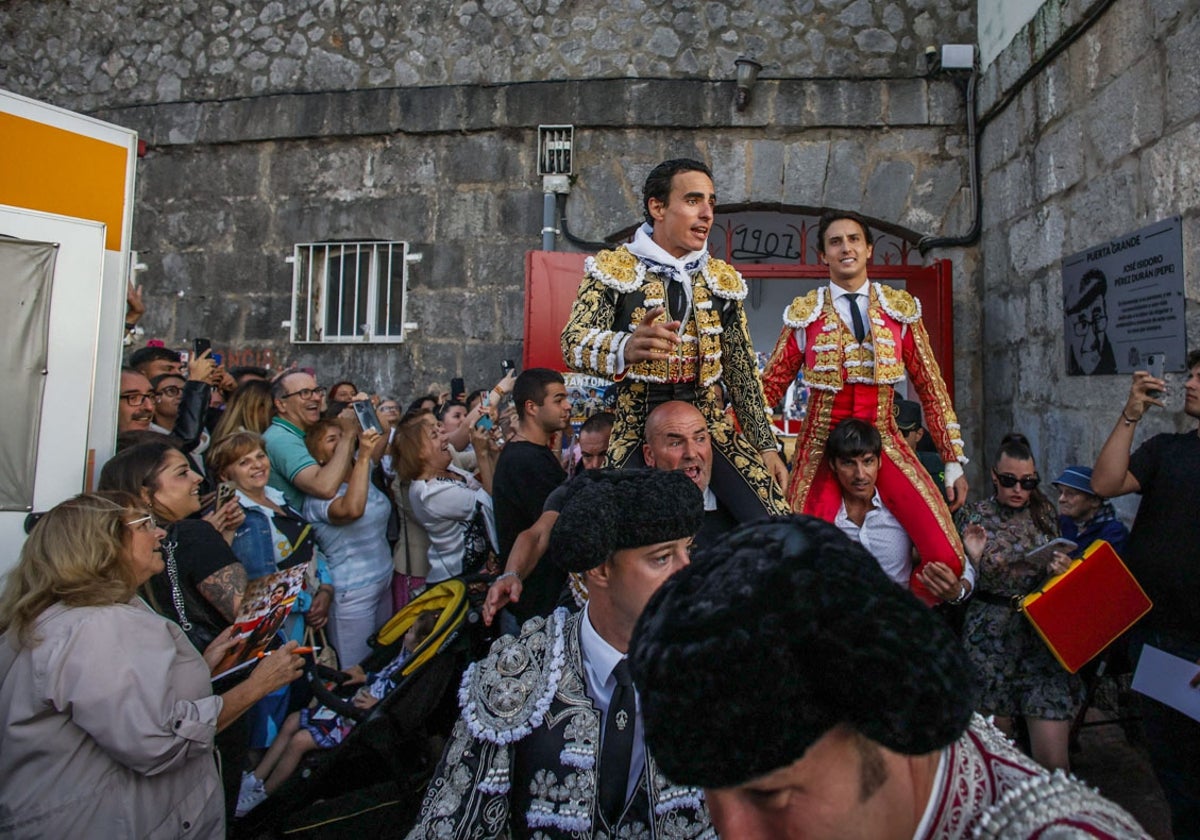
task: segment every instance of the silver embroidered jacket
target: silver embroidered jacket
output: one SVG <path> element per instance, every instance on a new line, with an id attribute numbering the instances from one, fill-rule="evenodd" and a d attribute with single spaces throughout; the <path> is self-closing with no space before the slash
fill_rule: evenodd
<path id="1" fill-rule="evenodd" d="M 1010 840 L 1014 838 L 1053 838 L 1057 840 L 1144 840 L 1149 837 L 1129 814 L 1087 786 L 1059 771 L 1052 774 L 1017 750 L 1000 731 L 976 713 L 967 731 L 946 750 L 947 768 L 941 785 L 933 791 L 933 821 L 918 840 L 958 840 L 962 838 L 980 838 L 984 840 Z"/>
<path id="2" fill-rule="evenodd" d="M 535 618 L 525 623 L 520 638 L 505 636 L 496 642 L 486 658 L 468 668 L 459 695 L 462 712 L 423 802 L 418 823 L 408 837 L 415 838 L 574 838 L 620 838 L 624 840 L 715 838 L 700 789 L 674 785 L 662 775 L 649 752 L 636 792 L 615 828 L 607 826 L 600 816 L 596 782 L 600 748 L 601 718 L 586 690 L 579 634 L 580 614 L 569 615 L 560 608 L 547 619 Z"/>

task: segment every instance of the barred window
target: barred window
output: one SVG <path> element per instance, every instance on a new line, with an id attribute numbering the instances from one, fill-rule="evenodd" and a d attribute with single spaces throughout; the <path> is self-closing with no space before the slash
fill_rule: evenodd
<path id="1" fill-rule="evenodd" d="M 407 241 L 371 241 L 310 243 L 296 244 L 291 261 L 293 265 L 293 294 L 291 337 L 292 343 L 322 343 L 355 342 L 393 343 L 403 341 L 406 327 L 405 312 L 408 264 L 421 258 L 419 254 L 409 254 Z"/>

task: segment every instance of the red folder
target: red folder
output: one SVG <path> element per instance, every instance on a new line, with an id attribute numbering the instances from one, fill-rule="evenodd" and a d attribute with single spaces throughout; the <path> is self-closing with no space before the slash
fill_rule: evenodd
<path id="1" fill-rule="evenodd" d="M 1097 540 L 1061 575 L 1051 578 L 1038 590 L 1026 596 L 1022 602 L 1022 610 L 1063 667 L 1073 673 L 1102 651 L 1151 609 L 1152 603 L 1118 555 L 1106 541 Z"/>

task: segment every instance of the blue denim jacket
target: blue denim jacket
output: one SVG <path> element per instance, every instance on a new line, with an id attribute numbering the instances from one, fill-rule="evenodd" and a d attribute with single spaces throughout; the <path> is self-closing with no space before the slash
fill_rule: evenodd
<path id="1" fill-rule="evenodd" d="M 231 548 L 246 569 L 248 579 L 253 580 L 278 571 L 278 564 L 283 558 L 275 539 L 267 509 L 256 504 L 239 492 L 238 496 L 245 512 L 245 520 L 235 533 Z M 317 562 L 317 578 L 321 584 L 332 584 L 332 579 L 325 559 L 314 539 L 313 545 Z M 267 493 L 269 498 L 296 519 L 303 521 L 301 516 L 286 505 L 282 493 L 268 486 Z M 302 590 L 298 596 L 292 612 L 303 613 L 308 611 L 314 593 Z"/>

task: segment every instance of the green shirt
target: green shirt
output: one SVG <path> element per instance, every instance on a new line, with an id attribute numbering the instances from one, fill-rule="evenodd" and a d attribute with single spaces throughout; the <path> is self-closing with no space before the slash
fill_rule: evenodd
<path id="1" fill-rule="evenodd" d="M 288 504 L 299 512 L 302 508 L 306 495 L 292 483 L 296 475 L 304 469 L 318 463 L 305 446 L 304 432 L 290 422 L 279 417 L 275 417 L 263 435 L 265 450 L 270 462 L 270 475 L 268 485 L 282 492 Z"/>

